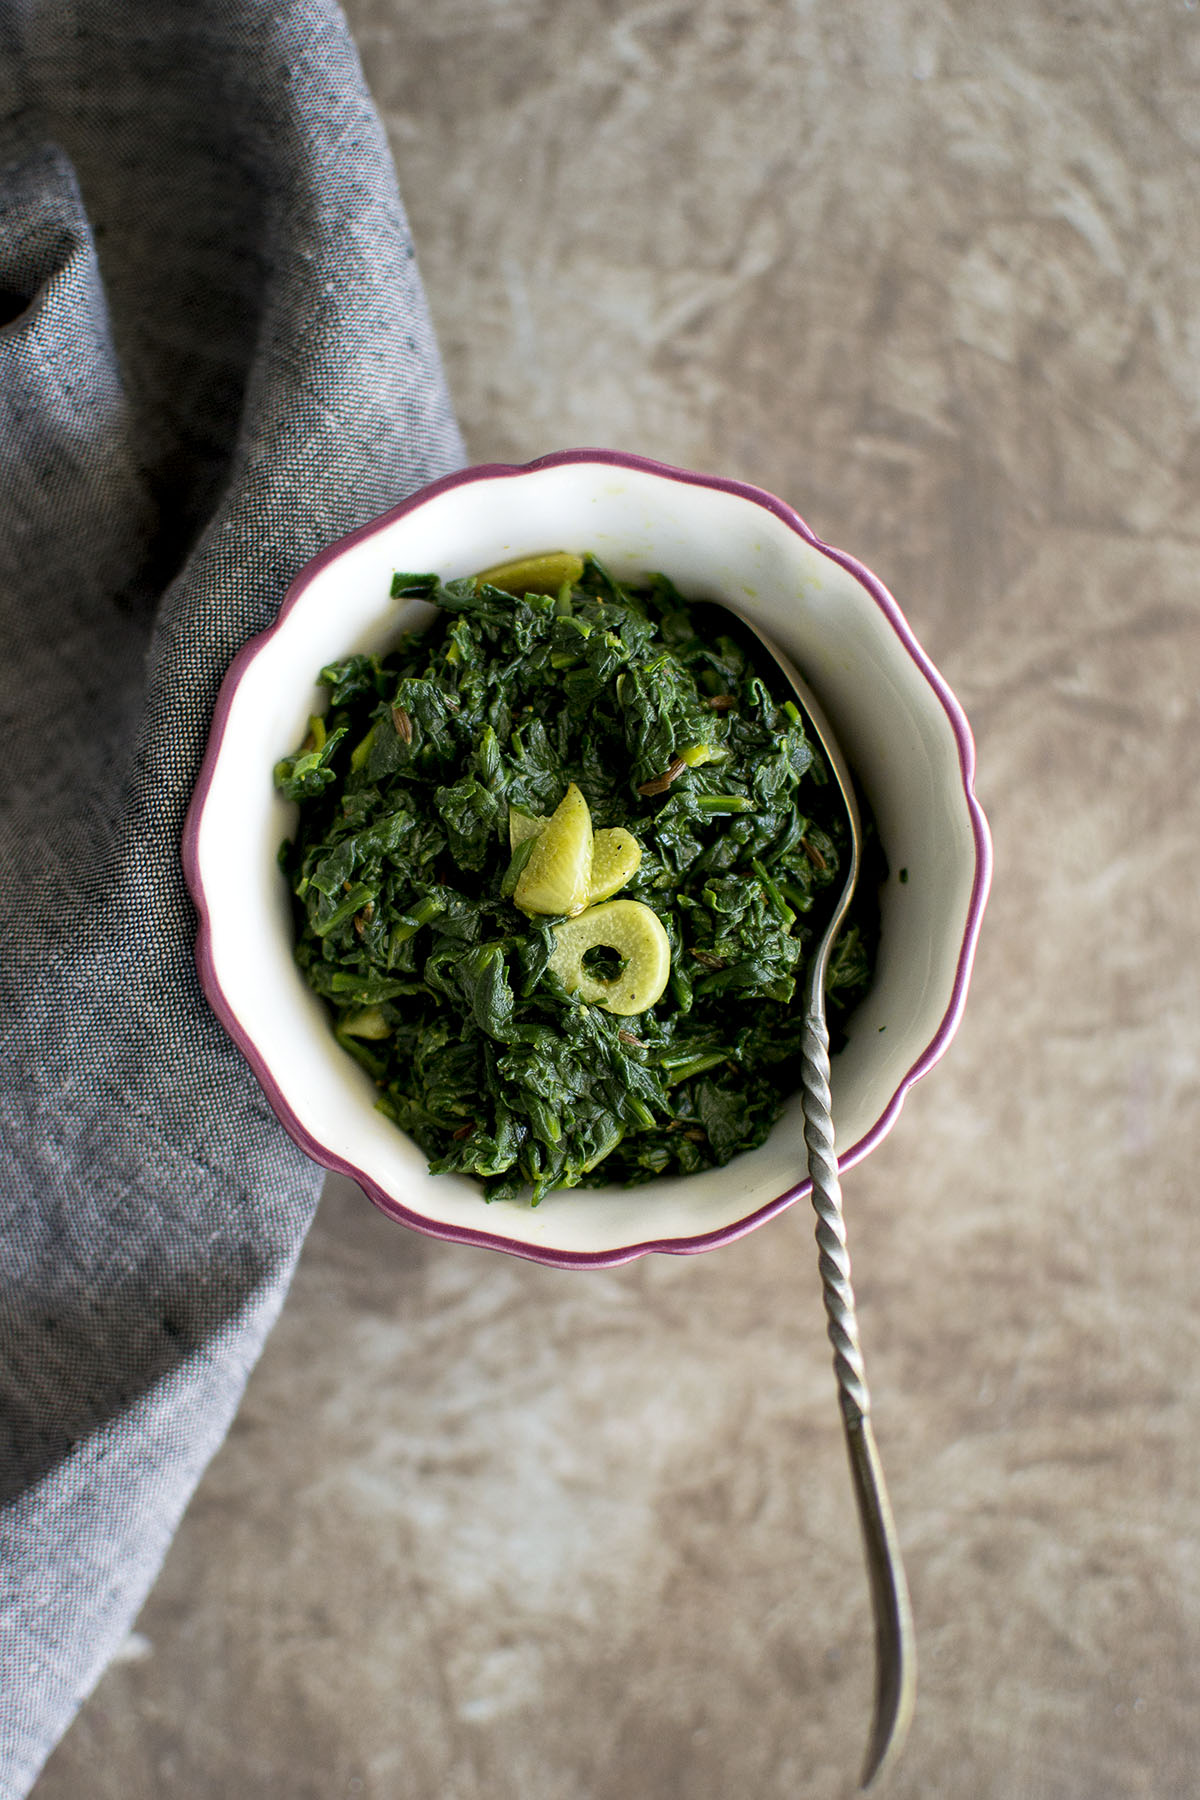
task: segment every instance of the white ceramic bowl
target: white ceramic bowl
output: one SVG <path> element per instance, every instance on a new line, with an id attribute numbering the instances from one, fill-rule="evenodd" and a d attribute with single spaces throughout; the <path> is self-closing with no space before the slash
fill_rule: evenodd
<path id="1" fill-rule="evenodd" d="M 503 1249 L 560 1266 L 613 1264 L 650 1250 L 694 1252 L 734 1239 L 809 1192 L 798 1096 L 763 1145 L 723 1168 L 637 1187 L 558 1191 L 537 1206 L 485 1201 L 469 1178 L 430 1175 L 418 1147 L 375 1109 L 372 1081 L 336 1044 L 325 1011 L 294 965 L 289 897 L 275 856 L 295 817 L 273 788 L 272 765 L 302 740 L 308 716 L 325 702 L 313 675 L 338 656 L 388 647 L 417 610 L 388 598 L 393 570 L 435 570 L 448 579 L 544 549 L 592 550 L 622 579 L 665 570 L 687 596 L 726 600 L 745 612 L 798 664 L 823 704 L 877 822 L 892 873 L 883 891 L 877 976 L 832 1067 L 835 1125 L 843 1167 L 861 1159 L 894 1125 L 908 1087 L 944 1053 L 961 1015 L 991 868 L 987 825 L 972 791 L 973 743 L 965 716 L 881 583 L 854 559 L 819 542 L 789 506 L 761 490 L 604 450 L 549 455 L 525 467 L 477 466 L 437 482 L 312 560 L 291 585 L 275 625 L 244 648 L 226 676 L 184 838 L 185 870 L 201 918 L 196 961 L 210 1002 L 249 1061 L 286 1129 L 317 1162 L 350 1175 L 391 1217 L 436 1236 Z"/>

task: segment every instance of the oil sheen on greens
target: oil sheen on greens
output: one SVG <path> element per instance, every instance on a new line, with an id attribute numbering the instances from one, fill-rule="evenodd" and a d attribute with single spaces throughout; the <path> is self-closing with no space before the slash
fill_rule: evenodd
<path id="1" fill-rule="evenodd" d="M 330 703 L 299 750 L 276 767 L 277 787 L 300 806 L 296 835 L 279 853 L 295 899 L 296 957 L 313 989 L 329 1003 L 338 1039 L 377 1082 L 379 1107 L 418 1142 L 434 1169 L 480 1177 L 486 1199 L 541 1198 L 550 1188 L 635 1183 L 721 1164 L 762 1141 L 799 1079 L 803 963 L 837 890 L 847 832 L 837 792 L 792 702 L 763 681 L 727 614 L 685 601 L 662 575 L 633 590 L 588 557 L 575 585 L 519 598 L 475 580 L 397 574 L 392 594 L 432 601 L 438 615 L 385 656 L 352 655 L 320 672 Z M 596 828 L 625 826 L 642 846 L 641 864 L 622 893 L 659 914 L 671 944 L 670 984 L 654 1008 L 626 1018 L 570 995 L 547 965 L 555 946 L 553 919 L 525 916 L 510 898 L 528 845 L 510 853 L 509 807 L 549 816 L 573 780 L 584 793 Z M 843 931 L 829 973 L 832 1024 L 868 985 L 870 934 L 859 921 Z"/>

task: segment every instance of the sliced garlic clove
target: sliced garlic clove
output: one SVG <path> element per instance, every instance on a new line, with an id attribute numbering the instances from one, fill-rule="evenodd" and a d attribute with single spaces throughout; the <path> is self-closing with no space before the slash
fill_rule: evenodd
<path id="1" fill-rule="evenodd" d="M 640 864 L 642 853 L 641 846 L 631 833 L 621 827 L 604 829 L 594 834 L 591 876 L 587 903 L 591 905 L 611 899 L 632 877 Z"/>
<path id="2" fill-rule="evenodd" d="M 525 912 L 554 916 L 578 913 L 587 903 L 593 852 L 593 834 L 588 804 L 579 788 L 571 782 L 562 802 L 538 836 L 514 892 L 514 903 Z"/>
<path id="3" fill-rule="evenodd" d="M 526 593 L 556 594 L 565 583 L 576 584 L 583 576 L 584 564 L 582 557 L 571 553 L 555 552 L 526 558 L 495 566 L 475 576 L 476 589 L 485 583 L 521 599 Z"/>
<path id="4" fill-rule="evenodd" d="M 564 920 L 553 927 L 556 946 L 548 964 L 568 991 L 619 1016 L 635 1015 L 654 1005 L 664 992 L 670 972 L 670 944 L 660 918 L 650 907 L 629 898 L 590 907 L 577 917 Z M 602 947 L 613 950 L 624 960 L 621 972 L 611 980 L 601 980 L 584 967 L 583 959 L 589 950 Z"/>

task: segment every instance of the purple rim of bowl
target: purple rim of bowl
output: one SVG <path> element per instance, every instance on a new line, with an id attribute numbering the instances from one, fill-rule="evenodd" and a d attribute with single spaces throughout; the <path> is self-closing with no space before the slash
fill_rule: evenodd
<path id="1" fill-rule="evenodd" d="M 290 584 L 274 624 L 249 640 L 234 658 L 222 682 L 197 785 L 187 813 L 182 841 L 183 870 L 200 920 L 195 955 L 200 981 L 209 1003 L 252 1070 L 289 1136 L 318 1164 L 352 1178 L 384 1214 L 427 1235 L 459 1243 L 501 1250 L 554 1267 L 612 1267 L 649 1253 L 694 1254 L 735 1240 L 812 1192 L 807 1176 L 743 1219 L 696 1237 L 646 1241 L 599 1252 L 573 1252 L 527 1244 L 497 1232 L 446 1224 L 408 1209 L 349 1161 L 334 1154 L 312 1136 L 284 1098 L 257 1047 L 241 1025 L 217 978 L 212 952 L 211 923 L 198 862 L 198 831 L 233 698 L 246 668 L 281 625 L 315 575 L 347 549 L 446 491 L 477 481 L 502 479 L 572 463 L 615 466 L 736 495 L 768 510 L 808 544 L 852 574 L 874 599 L 946 712 L 957 744 L 960 771 L 975 844 L 975 875 L 949 1004 L 931 1041 L 903 1077 L 882 1114 L 869 1131 L 838 1157 L 843 1170 L 864 1158 L 891 1130 L 910 1087 L 939 1061 L 955 1034 L 963 1011 L 991 877 L 992 857 L 989 828 L 973 789 L 975 754 L 972 732 L 960 703 L 916 640 L 896 600 L 873 573 L 853 557 L 822 542 L 791 507 L 767 491 L 739 481 L 683 470 L 648 458 L 605 449 L 580 448 L 548 454 L 523 465 L 491 464 L 471 466 L 436 480 L 311 558 Z"/>

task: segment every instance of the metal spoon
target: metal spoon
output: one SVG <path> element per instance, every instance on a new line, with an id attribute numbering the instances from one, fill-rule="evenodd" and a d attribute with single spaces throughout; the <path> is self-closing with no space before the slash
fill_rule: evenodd
<path id="1" fill-rule="evenodd" d="M 861 1523 L 875 1627 L 875 1689 L 873 1718 L 860 1785 L 865 1789 L 899 1757 L 911 1721 L 916 1691 L 916 1648 L 910 1598 L 898 1540 L 870 1417 L 870 1401 L 859 1337 L 831 1113 L 829 1039 L 825 1015 L 825 983 L 830 954 L 858 880 L 861 856 L 861 822 L 851 774 L 821 707 L 794 665 L 737 608 L 729 608 L 765 647 L 794 689 L 840 790 L 849 820 L 851 844 L 848 874 L 827 928 L 810 962 L 804 1000 L 805 1011 L 802 1056 L 803 1107 L 821 1279 L 853 1485 Z"/>

